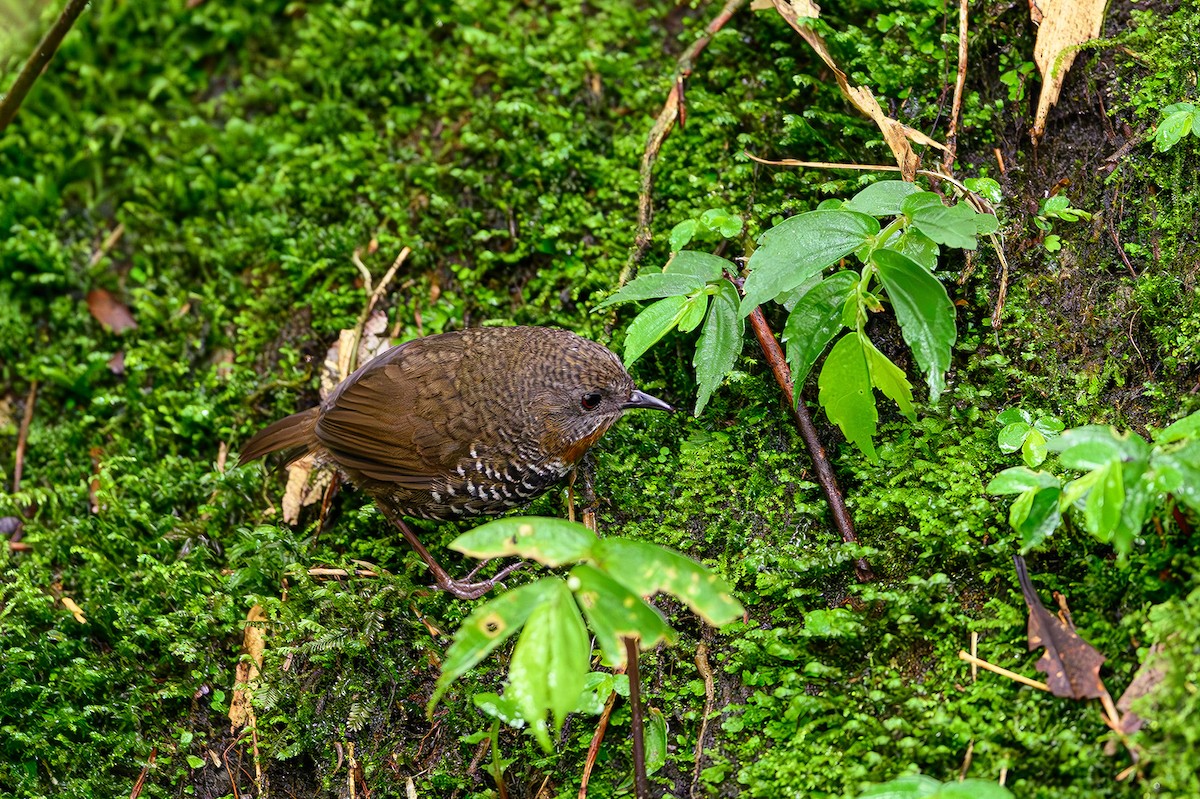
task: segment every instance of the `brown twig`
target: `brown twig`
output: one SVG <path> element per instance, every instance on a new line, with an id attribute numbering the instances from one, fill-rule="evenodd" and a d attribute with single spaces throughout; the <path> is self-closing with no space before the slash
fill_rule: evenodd
<path id="1" fill-rule="evenodd" d="M 949 172 L 955 159 L 956 151 L 958 122 L 961 114 L 962 98 L 965 82 L 967 62 L 968 0 L 959 0 L 959 31 L 957 76 L 956 81 L 946 143 L 946 150 L 943 162 L 944 169 Z"/>
<path id="2" fill-rule="evenodd" d="M 678 59 L 675 78 L 664 105 L 650 131 L 641 161 L 638 216 L 638 225 L 633 249 L 620 275 L 618 286 L 623 286 L 635 276 L 637 267 L 652 241 L 651 225 L 653 210 L 652 192 L 653 188 L 653 168 L 663 144 L 683 109 L 684 82 L 691 75 L 695 59 L 701 54 L 712 38 L 748 0 L 727 0 L 721 10 L 706 27 L 704 34 L 691 44 Z"/>
<path id="3" fill-rule="evenodd" d="M 611 715 L 619 695 L 614 691 L 609 695 L 599 719 L 587 754 L 581 779 L 581 784 L 578 799 L 586 799 L 589 780 L 598 756 L 598 752 L 604 738 Z"/>
<path id="4" fill-rule="evenodd" d="M 631 728 L 636 799 L 649 799 L 649 787 L 646 766 L 642 708 L 640 694 L 640 681 L 638 659 L 638 640 L 632 637 L 625 637 L 624 641 L 627 655 L 627 673 L 629 677 L 629 697 L 631 713 Z"/>
<path id="5" fill-rule="evenodd" d="M 25 98 L 56 52 L 62 41 L 90 0 L 68 0 L 67 5 L 54 24 L 47 32 L 34 50 L 9 91 L 0 101 L 0 132 L 4 131 L 16 114 Z"/>
<path id="6" fill-rule="evenodd" d="M 15 455 L 13 475 L 13 486 L 12 493 L 19 493 L 29 429 L 32 420 L 39 382 L 35 379 L 31 381 L 30 388 L 19 429 Z"/>
<path id="7" fill-rule="evenodd" d="M 791 373 L 782 350 L 760 308 L 756 308 L 750 315 L 750 321 L 761 348 L 792 413 L 795 422 L 812 458 L 818 480 L 825 493 L 836 525 L 844 542 L 858 544 L 853 524 L 825 450 L 807 408 L 803 402 L 797 402 L 794 394 Z M 861 583 L 875 579 L 866 558 L 860 557 L 855 562 L 856 576 Z"/>
<path id="8" fill-rule="evenodd" d="M 1049 693 L 1050 689 L 1046 683 L 1034 680 L 971 655 L 965 651 L 960 651 L 957 657 L 967 662 L 1006 677 L 1017 682 Z"/>
<path id="9" fill-rule="evenodd" d="M 152 749 L 147 761 L 140 774 L 131 791 L 130 799 L 139 799 L 145 784 L 150 768 L 154 765 L 157 749 L 155 745 Z"/>
<path id="10" fill-rule="evenodd" d="M 715 696 L 715 688 L 714 677 L 707 658 L 707 646 L 702 642 L 698 645 L 695 657 L 696 668 L 704 680 L 705 690 L 705 704 L 695 750 L 693 775 L 690 790 L 690 797 L 696 798 L 709 716 L 711 714 Z"/>

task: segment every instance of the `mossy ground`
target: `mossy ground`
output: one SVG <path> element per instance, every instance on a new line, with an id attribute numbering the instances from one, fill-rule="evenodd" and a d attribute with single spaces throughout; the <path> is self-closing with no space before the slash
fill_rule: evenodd
<path id="1" fill-rule="evenodd" d="M 20 492 L 0 495 L 0 516 L 27 515 L 21 549 L 0 547 L 0 795 L 126 796 L 154 751 L 142 797 L 249 794 L 255 766 L 225 721 L 248 608 L 262 604 L 269 617 L 264 684 L 258 693 L 258 752 L 275 795 L 344 796 L 350 746 L 372 796 L 401 796 L 410 777 L 420 796 L 485 795 L 494 788 L 464 735 L 486 726 L 469 697 L 501 679 L 495 663 L 464 681 L 429 723 L 423 712 L 448 635 L 470 608 L 422 590 L 427 573 L 363 498 L 344 492 L 319 538 L 312 511 L 292 530 L 270 514 L 282 487 L 276 475 L 216 462 L 263 423 L 315 400 L 315 373 L 326 347 L 356 319 L 366 299 L 350 253 L 377 241 L 365 263 L 377 277 L 404 245 L 414 248 L 386 301 L 403 338 L 479 323 L 555 323 L 619 346 L 590 305 L 614 284 L 632 243 L 644 136 L 671 83 L 674 60 L 717 9 L 609 0 L 553 7 L 523 3 L 98 3 L 86 12 L 0 143 L 0 473 L 10 487 L 19 421 L 32 380 L 39 382 Z M 1145 734 L 1145 779 L 1114 781 L 1129 757 L 1103 753 L 1108 734 L 1094 706 L 1051 697 L 988 674 L 974 681 L 956 653 L 978 632 L 981 657 L 1031 676 L 1038 654 L 1025 652 L 1025 613 L 1009 561 L 1019 542 L 983 484 L 1014 460 L 997 451 L 995 413 L 1012 406 L 1144 430 L 1199 408 L 1200 330 L 1194 138 L 1161 155 L 1140 142 L 1110 171 L 1103 159 L 1157 122 L 1157 108 L 1195 96 L 1196 9 L 1113 5 L 1102 45 L 1081 53 L 1040 147 L 1029 146 L 1032 43 L 1025 6 L 989 3 L 971 9 L 973 30 L 960 156 L 964 174 L 989 173 L 1004 184 L 1011 289 L 1001 330 L 988 325 L 999 269 L 985 247 L 964 287 L 951 391 L 914 426 L 894 418 L 882 427 L 879 464 L 867 463 L 825 427 L 863 546 L 839 543 L 802 447 L 753 344 L 702 417 L 630 415 L 593 451 L 594 487 L 603 532 L 653 539 L 705 560 L 735 585 L 749 618 L 716 634 L 668 605 L 683 640 L 643 663 L 648 701 L 668 715 L 671 750 L 656 783 L 676 796 L 695 795 L 840 797 L 908 771 L 955 779 L 971 750 L 970 776 L 1006 780 L 1018 797 L 1199 796 L 1194 662 L 1182 656 Z M 855 190 L 858 174 L 757 168 L 740 154 L 886 163 L 877 132 L 847 109 L 814 57 L 777 17 L 743 11 L 710 44 L 688 84 L 688 124 L 670 137 L 657 166 L 654 266 L 663 262 L 670 225 L 711 206 L 745 214 L 747 243 L 781 216 Z M 1103 675 L 1114 693 L 1128 684 L 1147 644 L 1174 633 L 1184 654 L 1197 647 L 1199 546 L 1168 516 L 1157 518 L 1127 563 L 1070 527 L 1029 559 L 1039 589 L 1065 594 L 1081 632 L 1109 658 Z M 953 79 L 955 12 L 939 3 L 863 3 L 827 10 L 828 40 L 854 80 L 870 84 L 905 122 L 941 137 Z M 511 795 L 575 795 L 593 719 L 574 717 L 550 758 L 517 732 L 503 736 Z M 689 340 L 669 337 L 637 366 L 639 383 L 686 406 L 692 391 Z M 1065 249 L 1046 253 L 1031 220 L 1040 197 L 1066 177 L 1073 205 L 1097 213 L 1095 223 L 1058 227 Z M 613 796 L 629 770 L 628 712 L 618 705 L 589 795 Z M 131 307 L 139 327 L 113 336 L 88 314 L 85 296 L 105 288 Z M 388 569 L 385 579 L 315 580 L 309 565 L 352 566 L 357 559 Z M 716 681 L 703 757 L 694 757 L 706 696 L 695 647 L 703 640 Z M 865 551 L 879 579 L 856 584 L 851 562 Z M 6 86 L 25 48 L 0 53 Z M 436 551 L 458 528 L 425 526 Z M 66 595 L 83 607 L 82 624 L 58 600 Z M 125 232 L 109 252 L 99 245 L 120 224 Z M 560 513 L 560 498 L 550 496 L 535 511 Z"/>

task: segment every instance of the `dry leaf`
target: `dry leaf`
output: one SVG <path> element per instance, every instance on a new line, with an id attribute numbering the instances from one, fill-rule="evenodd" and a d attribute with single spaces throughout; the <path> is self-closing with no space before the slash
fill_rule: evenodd
<path id="1" fill-rule="evenodd" d="M 1043 78 L 1043 82 L 1031 135 L 1035 144 L 1044 133 L 1049 110 L 1057 102 L 1065 77 L 1075 58 L 1078 46 L 1098 37 L 1102 26 L 1106 0 L 1040 0 L 1039 4 L 1031 3 L 1031 17 L 1036 24 L 1041 18 L 1034 50 L 1034 59 Z"/>
<path id="2" fill-rule="evenodd" d="M 88 622 L 81 608 L 74 600 L 67 596 L 62 596 L 61 601 L 65 608 L 71 611 L 76 621 L 82 625 Z"/>
<path id="3" fill-rule="evenodd" d="M 315 459 L 310 454 L 288 465 L 288 481 L 281 501 L 283 521 L 288 524 L 296 524 L 299 520 L 300 510 L 319 501 L 333 478 L 333 472 L 328 469 L 316 469 Z"/>
<path id="4" fill-rule="evenodd" d="M 1161 642 L 1150 647 L 1145 659 L 1136 673 L 1132 681 L 1118 701 L 1116 707 L 1123 714 L 1121 720 L 1121 732 L 1127 735 L 1133 734 L 1144 726 L 1145 720 L 1132 710 L 1133 703 L 1151 692 L 1162 682 L 1167 672 L 1167 663 L 1163 656 L 1164 646 Z"/>
<path id="5" fill-rule="evenodd" d="M 124 350 L 119 350 L 111 357 L 107 363 L 110 372 L 116 375 L 123 375 L 125 371 L 125 359 Z"/>
<path id="6" fill-rule="evenodd" d="M 1016 555 L 1014 560 L 1024 599 L 1029 609 L 1028 634 L 1028 646 L 1030 651 L 1044 646 L 1045 652 L 1036 665 L 1037 669 L 1046 674 L 1050 690 L 1055 696 L 1079 699 L 1106 697 L 1107 692 L 1099 676 L 1099 670 L 1106 658 L 1079 636 L 1069 618 L 1063 619 L 1050 613 L 1041 602 L 1030 580 L 1023 557 Z"/>
<path id="7" fill-rule="evenodd" d="M 235 684 L 228 714 L 231 724 L 230 731 L 234 732 L 239 728 L 252 726 L 255 721 L 251 700 L 253 691 L 256 687 L 262 665 L 265 646 L 265 629 L 262 623 L 266 621 L 266 616 L 261 606 L 255 605 L 248 611 L 241 654 L 248 655 L 249 659 L 240 659 L 235 670 Z"/>
<path id="8" fill-rule="evenodd" d="M 113 297 L 111 293 L 103 289 L 94 289 L 87 294 L 87 302 L 89 310 L 95 319 L 114 333 L 119 334 L 128 329 L 136 328 L 137 324 L 128 308 Z"/>
<path id="9" fill-rule="evenodd" d="M 921 161 L 911 147 L 909 140 L 946 150 L 944 145 L 886 115 L 869 88 L 850 86 L 846 75 L 835 63 L 822 37 L 801 21 L 805 19 L 817 19 L 821 9 L 810 0 L 773 0 L 776 10 L 810 46 L 833 73 L 842 93 L 854 106 L 873 120 L 880 129 L 899 166 L 905 180 L 913 180 Z"/>

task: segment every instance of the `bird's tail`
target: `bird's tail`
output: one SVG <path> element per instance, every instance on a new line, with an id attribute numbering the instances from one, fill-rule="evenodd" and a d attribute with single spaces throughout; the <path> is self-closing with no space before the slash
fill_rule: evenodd
<path id="1" fill-rule="evenodd" d="M 273 452 L 284 451 L 285 462 L 290 462 L 317 448 L 318 442 L 315 433 L 315 427 L 320 408 L 315 407 L 278 420 L 257 433 L 245 443 L 239 457 L 239 465 L 243 465 L 251 461 Z"/>

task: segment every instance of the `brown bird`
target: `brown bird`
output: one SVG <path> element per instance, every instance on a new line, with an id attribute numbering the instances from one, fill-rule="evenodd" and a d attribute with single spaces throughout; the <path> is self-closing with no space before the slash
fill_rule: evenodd
<path id="1" fill-rule="evenodd" d="M 563 330 L 535 327 L 471 329 L 416 339 L 385 351 L 350 375 L 319 406 L 281 419 L 251 437 L 241 453 L 239 465 L 282 449 L 288 463 L 308 453 L 339 468 L 354 484 L 371 495 L 433 572 L 438 587 L 464 599 L 485 594 L 507 571 L 484 583 L 452 580 L 402 519 L 407 516 L 441 520 L 500 514 L 534 499 L 564 477 L 627 408 L 645 408 L 672 411 L 671 405 L 638 390 L 618 358 L 604 346 Z"/>

